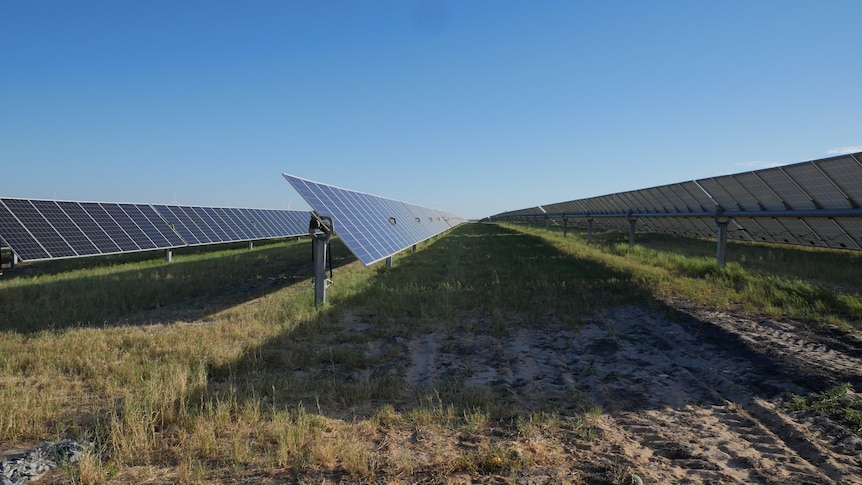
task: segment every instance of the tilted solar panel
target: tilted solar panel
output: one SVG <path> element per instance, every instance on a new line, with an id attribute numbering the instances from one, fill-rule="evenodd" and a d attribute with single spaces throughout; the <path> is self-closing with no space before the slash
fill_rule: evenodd
<path id="1" fill-rule="evenodd" d="M 0 240 L 10 247 L 19 260 L 29 261 L 112 254 L 226 242 L 248 241 L 279 237 L 307 235 L 308 212 L 301 211 L 194 207 L 189 206 L 61 201 L 29 199 L 0 198 Z"/>
<path id="2" fill-rule="evenodd" d="M 463 222 L 461 218 L 449 213 L 372 195 L 307 180 L 287 174 L 283 174 L 286 179 L 311 207 L 320 214 L 332 218 L 336 232 L 351 252 L 366 266 L 386 258 L 445 231 Z"/>
<path id="3" fill-rule="evenodd" d="M 6 244 L 10 246 L 21 259 L 29 260 L 48 259 L 50 256 L 37 240 L 7 207 L 7 200 L 3 199 L 0 202 L 0 235 Z"/>
<path id="4" fill-rule="evenodd" d="M 57 204 L 97 248 L 101 254 L 109 254 L 123 252 L 120 248 L 81 206 L 78 202 L 59 201 Z"/>
<path id="5" fill-rule="evenodd" d="M 77 255 L 81 256 L 99 254 L 100 250 L 90 240 L 73 221 L 59 206 L 56 202 L 45 200 L 32 200 L 32 204 L 53 227 L 63 239 L 67 243 L 70 245 Z"/>
<path id="6" fill-rule="evenodd" d="M 69 245 L 46 219 L 37 210 L 30 200 L 14 199 L 6 199 L 5 202 L 10 211 L 14 213 L 17 218 L 27 229 L 30 234 L 35 238 L 48 254 L 52 258 L 72 257 L 77 255 L 73 248 Z"/>

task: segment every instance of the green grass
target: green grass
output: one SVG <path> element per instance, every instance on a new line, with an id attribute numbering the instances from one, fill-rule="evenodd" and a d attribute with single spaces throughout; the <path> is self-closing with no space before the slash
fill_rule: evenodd
<path id="1" fill-rule="evenodd" d="M 593 244 L 586 244 L 586 231 L 570 228 L 568 238 L 557 228 L 547 231 L 542 227 L 517 225 L 508 227 L 548 240 L 565 251 L 586 254 L 608 266 L 630 273 L 641 287 L 655 297 L 663 300 L 683 298 L 699 304 L 713 306 L 720 309 L 741 309 L 752 314 L 775 318 L 790 318 L 802 320 L 814 326 L 829 324 L 858 327 L 862 321 L 862 274 L 857 270 L 862 262 L 862 253 L 855 251 L 733 242 L 728 245 L 728 265 L 721 270 L 715 263 L 715 241 L 710 241 L 656 234 L 637 234 L 635 247 L 629 247 L 627 234 L 616 232 L 594 232 Z"/>
<path id="2" fill-rule="evenodd" d="M 502 388 L 467 388 L 454 381 L 416 390 L 406 384 L 401 343 L 429 331 L 454 336 L 467 332 L 486 332 L 502 337 L 519 328 L 578 328 L 584 320 L 609 307 L 631 304 L 669 311 L 668 302 L 679 297 L 699 304 L 851 325 L 860 320 L 859 278 L 843 271 L 837 284 L 806 268 L 805 254 L 828 270 L 859 263 L 855 252 L 779 254 L 788 248 L 733 245 L 734 262 L 719 271 L 701 241 L 644 238 L 644 245 L 631 249 L 612 233 L 597 233 L 597 244 L 588 245 L 580 236 L 518 226 L 474 224 L 462 226 L 395 258 L 395 267 L 362 268 L 337 241 L 333 246 L 336 270 L 325 308 L 314 308 L 310 277 L 310 253 L 308 240 L 222 249 L 177 251 L 171 264 L 155 253 L 26 264 L 0 277 L 0 443 L 22 443 L 76 436 L 97 442 L 97 448 L 69 479 L 94 484 L 108 479 L 192 483 L 241 477 L 245 469 L 271 471 L 287 468 L 298 474 L 334 473 L 354 479 L 422 473 L 510 473 L 565 462 L 570 440 L 598 440 L 592 421 L 601 411 L 581 396 L 577 413 L 554 408 L 522 410 Z M 381 342 L 393 344 L 388 351 L 368 352 Z M 768 271 L 774 260 L 782 261 L 780 271 Z M 363 332 L 351 330 L 351 325 L 366 325 Z"/>
<path id="3" fill-rule="evenodd" d="M 862 436 L 862 395 L 858 394 L 848 382 L 825 391 L 807 396 L 792 395 L 786 404 L 789 409 L 796 410 L 812 411 L 828 415 L 846 425 L 858 434 Z"/>

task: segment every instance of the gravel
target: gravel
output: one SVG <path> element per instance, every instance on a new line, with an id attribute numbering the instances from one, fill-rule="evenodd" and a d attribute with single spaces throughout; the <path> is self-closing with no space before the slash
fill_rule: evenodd
<path id="1" fill-rule="evenodd" d="M 42 445 L 28 452 L 21 457 L 5 460 L 0 465 L 0 485 L 17 485 L 41 478 L 50 470 L 79 460 L 86 446 L 93 446 L 88 443 L 84 445 L 70 439 L 64 439 L 55 443 L 46 442 Z"/>

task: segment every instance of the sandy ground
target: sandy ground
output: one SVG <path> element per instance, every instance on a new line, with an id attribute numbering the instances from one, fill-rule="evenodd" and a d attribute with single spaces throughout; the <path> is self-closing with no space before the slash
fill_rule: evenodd
<path id="1" fill-rule="evenodd" d="M 804 394 L 823 390 L 835 383 L 849 382 L 862 390 L 862 343 L 858 336 L 836 330 L 814 336 L 795 323 L 751 320 L 713 311 L 688 310 L 681 318 L 667 318 L 633 307 L 625 307 L 596 316 L 582 330 L 522 330 L 504 340 L 485 334 L 466 334 L 452 341 L 451 337 L 434 332 L 409 341 L 407 375 L 411 385 L 422 386 L 455 377 L 475 386 L 502 386 L 525 409 L 546 407 L 550 400 L 564 408 L 573 394 L 586 393 L 606 411 L 597 421 L 599 437 L 577 451 L 579 462 L 610 461 L 626 464 L 647 483 L 726 484 L 862 484 L 862 437 L 830 420 L 780 406 L 789 393 Z M 542 482 L 539 476 L 523 483 Z"/>

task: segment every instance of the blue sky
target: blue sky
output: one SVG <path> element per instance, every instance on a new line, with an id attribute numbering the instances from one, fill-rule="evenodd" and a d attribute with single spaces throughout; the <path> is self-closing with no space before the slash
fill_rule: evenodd
<path id="1" fill-rule="evenodd" d="M 70 1 L 0 2 L 0 196 L 299 209 L 306 207 L 280 173 L 297 176 L 477 218 L 509 210 L 826 157 L 847 150 L 862 151 L 862 42 L 857 24 L 862 15 L 861 1 L 506 1 L 403 0 L 379 1 Z"/>

